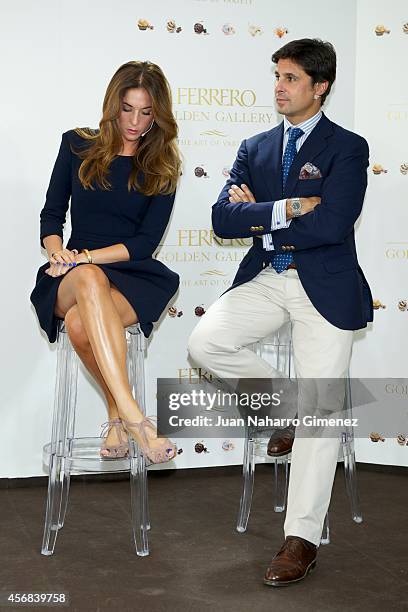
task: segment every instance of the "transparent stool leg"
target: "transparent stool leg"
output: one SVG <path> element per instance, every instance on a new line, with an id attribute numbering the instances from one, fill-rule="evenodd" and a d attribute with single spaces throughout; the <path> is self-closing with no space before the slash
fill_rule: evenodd
<path id="1" fill-rule="evenodd" d="M 131 508 L 133 535 L 137 556 L 145 556 L 149 555 L 148 535 L 146 509 L 147 508 L 146 499 L 147 494 L 146 485 L 146 469 L 144 456 L 138 451 L 140 450 L 132 438 L 130 441 L 130 478 L 131 500 Z"/>
<path id="2" fill-rule="evenodd" d="M 68 506 L 70 485 L 71 469 L 71 460 L 73 449 L 73 443 L 75 428 L 75 415 L 77 396 L 78 360 L 77 355 L 69 340 L 67 333 L 63 327 L 64 338 L 66 345 L 66 351 L 70 353 L 71 370 L 70 375 L 69 399 L 70 405 L 67 415 L 64 458 L 65 457 L 63 476 L 63 481 L 60 516 L 59 521 L 59 530 L 63 527 Z"/>
<path id="3" fill-rule="evenodd" d="M 71 464 L 70 459 L 72 457 L 73 439 L 74 434 L 73 433 L 68 433 L 68 453 L 63 473 L 63 477 L 64 481 L 62 489 L 61 509 L 59 523 L 59 529 L 63 529 L 62 528 L 64 524 L 67 510 L 68 506 L 70 485 L 71 468 Z"/>
<path id="4" fill-rule="evenodd" d="M 72 348 L 67 334 L 61 325 L 58 332 L 57 367 L 50 457 L 47 501 L 43 540 L 41 554 L 46 555 L 53 555 L 58 531 L 62 526 L 64 521 L 68 500 L 70 476 L 70 451 L 74 428 L 75 411 L 77 387 L 78 360 L 75 352 Z"/>
<path id="5" fill-rule="evenodd" d="M 321 540 L 321 545 L 326 545 L 330 543 L 330 539 L 329 520 L 329 516 L 327 511 L 323 525 Z"/>
<path id="6" fill-rule="evenodd" d="M 346 489 L 350 500 L 352 517 L 355 522 L 360 523 L 363 521 L 357 487 L 357 479 L 355 459 L 354 440 L 354 434 L 352 426 L 347 428 L 342 434 L 342 446 Z M 350 376 L 348 376 L 346 381 L 345 406 L 346 417 L 352 419 L 352 400 Z"/>
<path id="7" fill-rule="evenodd" d="M 149 550 L 147 533 L 150 528 L 148 508 L 147 472 L 144 458 L 134 440 L 129 437 L 130 457 L 130 478 L 132 525 L 137 556 L 145 556 L 149 554 Z M 133 394 L 141 410 L 145 415 L 144 338 L 139 326 L 128 327 L 128 340 L 127 361 L 129 380 Z"/>
<path id="8" fill-rule="evenodd" d="M 145 390 L 145 369 L 144 365 L 145 361 L 145 343 L 143 334 L 139 327 L 139 333 L 135 336 L 136 342 L 136 358 L 134 362 L 136 365 L 136 375 L 135 379 L 140 383 L 136 385 L 135 394 L 136 401 L 138 402 L 142 412 L 146 415 Z M 148 486 L 147 471 L 145 467 L 142 475 L 143 479 L 143 498 L 145 506 L 144 514 L 145 513 L 146 530 L 150 530 L 151 526 L 150 521 L 148 499 Z"/>
<path id="9" fill-rule="evenodd" d="M 69 412 L 69 417 L 67 420 L 66 443 L 66 458 L 63 475 L 64 481 L 62 489 L 61 510 L 59 524 L 59 530 L 63 527 L 68 506 L 70 485 L 71 469 L 71 460 L 73 449 L 73 443 L 75 427 L 75 412 L 77 396 L 78 357 L 71 344 L 67 333 L 64 326 L 63 329 L 64 338 L 67 345 L 66 350 L 70 352 L 70 358 L 72 362 L 73 369 L 71 370 L 70 395 L 70 400 L 72 407 Z"/>
<path id="10" fill-rule="evenodd" d="M 289 473 L 288 466 L 289 462 L 287 457 L 282 458 L 276 458 L 274 462 L 274 512 L 281 512 L 285 511 L 288 488 L 288 479 Z"/>
<path id="11" fill-rule="evenodd" d="M 347 492 L 350 499 L 352 517 L 355 522 L 360 523 L 363 521 L 357 487 L 357 478 L 355 462 L 355 456 L 353 440 L 348 439 L 347 433 L 343 433 L 342 445 L 344 464 L 344 471 L 346 487 Z"/>
<path id="12" fill-rule="evenodd" d="M 255 453 L 254 438 L 247 432 L 245 442 L 243 466 L 243 484 L 236 530 L 241 533 L 246 531 L 250 513 L 251 507 L 254 483 L 255 461 Z"/>

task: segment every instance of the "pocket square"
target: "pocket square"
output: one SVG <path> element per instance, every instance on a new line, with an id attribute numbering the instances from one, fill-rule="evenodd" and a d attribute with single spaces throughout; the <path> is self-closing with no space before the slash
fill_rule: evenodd
<path id="1" fill-rule="evenodd" d="M 311 179 L 315 179 L 322 178 L 322 175 L 319 169 L 311 163 L 307 162 L 301 169 L 300 171 L 299 178 L 300 180 Z"/>

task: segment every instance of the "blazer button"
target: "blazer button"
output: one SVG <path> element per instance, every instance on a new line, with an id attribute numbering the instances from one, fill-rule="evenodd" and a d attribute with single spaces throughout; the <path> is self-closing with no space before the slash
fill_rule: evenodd
<path id="1" fill-rule="evenodd" d="M 287 250 L 287 247 L 286 246 L 282 246 L 282 250 L 285 251 Z"/>
<path id="2" fill-rule="evenodd" d="M 295 250 L 295 247 L 293 246 L 290 247 L 291 250 Z"/>
<path id="3" fill-rule="evenodd" d="M 255 226 L 251 226 L 250 229 L 250 231 L 256 231 L 257 228 Z"/>
<path id="4" fill-rule="evenodd" d="M 265 230 L 264 229 L 264 227 L 263 226 L 259 226 L 258 230 L 259 229 L 261 231 Z"/>

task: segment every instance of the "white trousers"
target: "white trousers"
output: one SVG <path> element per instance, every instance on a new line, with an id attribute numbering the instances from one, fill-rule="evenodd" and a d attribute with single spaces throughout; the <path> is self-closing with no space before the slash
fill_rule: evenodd
<path id="1" fill-rule="evenodd" d="M 209 307 L 190 336 L 188 350 L 193 360 L 220 378 L 269 378 L 281 375 L 273 367 L 246 347 L 277 330 L 288 320 L 292 320 L 292 339 L 295 370 L 298 378 L 341 378 L 347 375 L 353 340 L 353 331 L 339 329 L 327 321 L 314 307 L 303 288 L 295 269 L 290 269 L 279 274 L 269 265 L 253 279 L 227 292 Z M 315 438 L 295 437 L 292 450 L 287 509 L 284 527 L 285 535 L 301 536 L 319 546 L 324 520 L 329 504 L 338 456 L 340 439 L 335 437 L 327 438 Z"/>

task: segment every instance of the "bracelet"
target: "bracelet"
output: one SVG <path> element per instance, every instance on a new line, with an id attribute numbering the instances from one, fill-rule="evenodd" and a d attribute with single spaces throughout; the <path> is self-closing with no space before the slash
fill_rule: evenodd
<path id="1" fill-rule="evenodd" d="M 93 262 L 92 257 L 88 249 L 82 249 L 82 251 L 81 252 L 85 254 L 88 260 L 88 263 L 92 264 Z"/>

